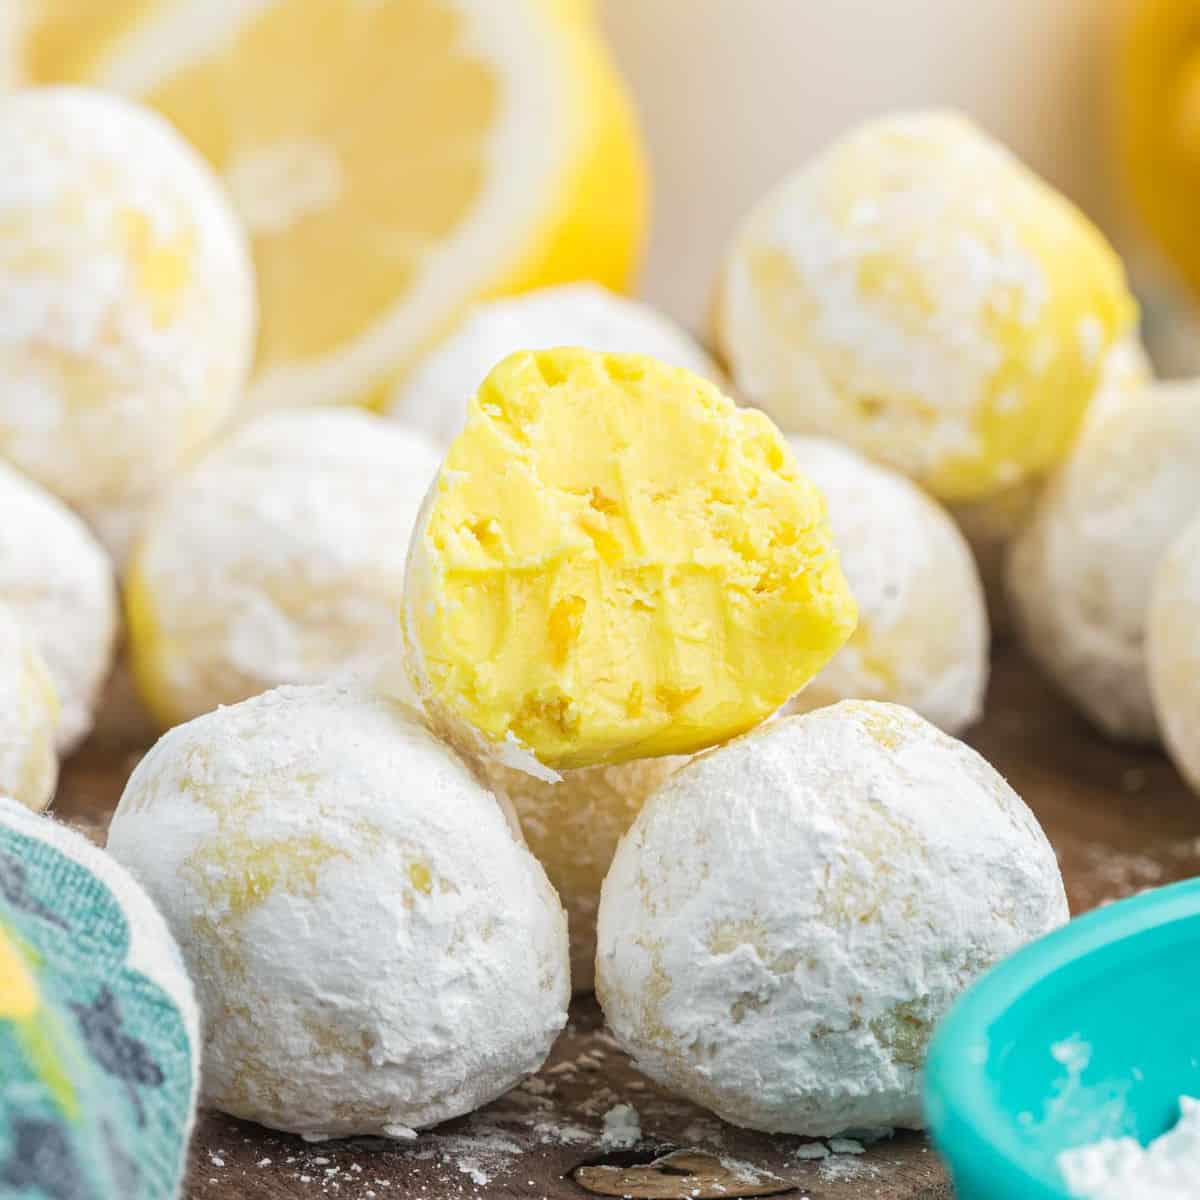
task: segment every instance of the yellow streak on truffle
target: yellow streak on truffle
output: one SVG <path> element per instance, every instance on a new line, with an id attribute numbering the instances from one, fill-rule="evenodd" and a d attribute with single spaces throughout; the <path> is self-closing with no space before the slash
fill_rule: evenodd
<path id="1" fill-rule="evenodd" d="M 146 214 L 130 208 L 122 213 L 122 232 L 135 269 L 137 286 L 150 307 L 155 325 L 163 329 L 175 319 L 184 290 L 191 279 L 195 249 L 195 234 L 189 229 L 169 239 L 157 239 Z"/>
<path id="2" fill-rule="evenodd" d="M 425 895 L 431 895 L 433 886 L 433 877 L 428 865 L 422 862 L 413 862 L 408 869 L 409 880 L 414 889 Z"/>
<path id="3" fill-rule="evenodd" d="M 316 895 L 320 867 L 333 858 L 349 858 L 345 853 L 313 834 L 261 842 L 242 834 L 232 834 L 226 838 L 214 842 L 193 857 L 189 865 L 196 870 L 196 878 L 207 893 L 211 902 L 223 901 L 234 915 L 242 916 L 266 900 L 280 884 L 290 892 Z"/>

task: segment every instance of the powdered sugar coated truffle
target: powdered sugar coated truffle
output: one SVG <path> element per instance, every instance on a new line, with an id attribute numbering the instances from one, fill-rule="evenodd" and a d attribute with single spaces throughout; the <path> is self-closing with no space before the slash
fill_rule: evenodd
<path id="1" fill-rule="evenodd" d="M 988 674 L 988 620 L 976 565 L 964 538 L 945 510 L 902 475 L 872 463 L 850 449 L 824 439 L 792 437 L 788 440 L 802 470 L 825 495 L 843 570 L 859 605 L 859 623 L 848 643 L 787 708 L 800 713 L 844 699 L 882 700 L 907 705 L 949 733 L 958 733 L 980 717 Z"/>
<path id="2" fill-rule="evenodd" d="M 261 417 L 212 450 L 170 491 L 154 514 L 130 571 L 127 598 L 133 660 L 141 694 L 162 725 L 168 726 L 284 683 L 313 683 L 380 660 L 399 638 L 404 569 L 411 530 L 440 458 L 426 438 L 370 414 L 352 409 L 303 409 Z"/>
<path id="3" fill-rule="evenodd" d="M 936 111 L 892 114 L 850 130 L 769 194 L 749 214 L 733 243 L 719 299 L 717 325 L 737 387 L 788 431 L 831 435 L 908 474 L 946 502 L 974 502 L 1043 472 L 1061 460 L 1073 442 L 1097 384 L 1105 353 L 1133 325 L 1136 313 L 1118 257 L 1084 217 L 983 132 L 956 113 Z"/>
<path id="4" fill-rule="evenodd" d="M 108 849 L 136 875 L 162 909 L 184 952 L 206 1020 L 204 1095 L 208 1103 L 238 1116 L 292 1132 L 328 1135 L 384 1134 L 438 1123 L 486 1103 L 538 1068 L 565 1022 L 569 994 L 566 922 L 548 880 L 499 805 L 456 756 L 425 729 L 413 711 L 352 684 L 282 688 L 198 719 L 167 734 L 134 771 L 111 826 Z"/>
<path id="5" fill-rule="evenodd" d="M 151 497 L 229 416 L 252 360 L 256 322 L 253 273 L 245 241 L 218 181 L 196 152 L 160 117 L 114 96 L 83 88 L 24 89 L 0 98 L 0 377 L 0 454 L 86 515 L 118 555 L 123 554 Z"/>
<path id="6" fill-rule="evenodd" d="M 618 843 L 648 797 L 687 759 L 682 757 L 664 757 L 563 772 L 561 783 L 542 781 L 525 772 L 481 760 L 480 767 L 491 789 L 512 803 L 530 848 L 543 865 L 567 912 L 570 936 L 572 986 L 576 994 L 593 990 L 596 943 L 596 918 L 601 887 Z"/>
<path id="7" fill-rule="evenodd" d="M 1043 668 L 1084 713 L 1110 736 L 1139 741 L 1154 740 L 1157 728 L 1146 669 L 1144 641 L 1151 582 L 1161 557 L 1200 508 L 1200 387 L 1193 383 L 1166 383 L 1147 388 L 1134 402 L 1114 408 L 1089 425 L 1077 448 L 1042 496 L 1033 518 L 1012 549 L 1007 573 L 1013 614 L 1026 646 Z"/>
<path id="8" fill-rule="evenodd" d="M 1195 719 L 1200 701 L 1200 512 L 1168 549 L 1155 574 L 1147 614 L 1146 647 L 1148 681 L 1161 731 L 1171 757 L 1194 790 L 1200 791 L 1200 730 Z"/>
<path id="9" fill-rule="evenodd" d="M 57 778 L 58 764 L 55 743 L 58 714 L 57 697 L 47 669 L 32 640 L 4 606 L 0 604 L 0 795 L 7 795 L 30 810 L 41 811 L 51 802 Z"/>
<path id="10" fill-rule="evenodd" d="M 674 366 L 683 367 L 718 383 L 722 375 L 711 359 L 687 333 L 645 304 L 617 295 L 594 283 L 575 283 L 541 289 L 481 305 L 399 385 L 390 402 L 389 415 L 432 436 L 439 444 L 448 444 L 465 424 L 468 401 L 492 368 L 514 351 L 576 346 L 602 351 L 644 353 Z"/>
<path id="11" fill-rule="evenodd" d="M 845 702 L 813 713 L 781 719 L 690 762 L 653 795 L 621 843 L 601 893 L 596 988 L 612 1031 L 649 1076 L 736 1124 L 771 1132 L 824 1135 L 863 1125 L 922 1126 L 918 1081 L 931 1028 L 959 993 L 988 965 L 1067 919 L 1067 904 L 1055 857 L 1034 817 L 1001 777 L 978 754 L 897 705 Z"/>
<path id="12" fill-rule="evenodd" d="M 34 642 L 48 669 L 59 700 L 58 746 L 64 753 L 77 745 L 92 727 L 94 703 L 111 667 L 118 620 L 117 601 L 111 565 L 106 554 L 77 516 L 37 485 L 0 463 L 0 603 L 7 604 Z"/>

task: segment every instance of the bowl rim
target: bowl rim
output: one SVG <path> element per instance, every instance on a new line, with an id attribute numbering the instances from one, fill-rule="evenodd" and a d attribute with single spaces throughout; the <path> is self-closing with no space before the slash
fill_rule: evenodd
<path id="1" fill-rule="evenodd" d="M 996 1177 L 996 1196 L 1020 1196 L 1026 1200 L 1074 1200 L 1061 1183 L 1030 1167 L 1014 1134 L 1011 1116 L 997 1105 L 976 1052 L 994 1023 L 1032 988 L 1082 960 L 1122 942 L 1200 914 L 1200 877 L 1160 887 L 1085 913 L 1011 955 L 982 976 L 957 1001 L 936 1030 L 928 1052 L 923 1086 L 925 1109 L 931 1138 L 954 1172 L 956 1165 L 971 1163 L 972 1174 L 989 1174 Z"/>

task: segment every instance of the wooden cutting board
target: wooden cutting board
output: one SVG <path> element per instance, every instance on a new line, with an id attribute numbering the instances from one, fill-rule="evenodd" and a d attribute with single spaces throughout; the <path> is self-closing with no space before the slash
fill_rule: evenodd
<path id="1" fill-rule="evenodd" d="M 315 1145 L 215 1114 L 201 1116 L 193 1143 L 186 1200 L 297 1200 L 305 1198 L 457 1200 L 472 1197 L 584 1197 L 590 1194 L 676 1198 L 785 1194 L 817 1200 L 946 1200 L 950 1195 L 941 1166 L 923 1136 L 903 1133 L 851 1152 L 811 1158 L 829 1148 L 799 1139 L 751 1134 L 723 1124 L 701 1109 L 671 1098 L 640 1076 L 604 1031 L 599 1010 L 590 998 L 574 1005 L 570 1027 L 540 1074 L 482 1111 L 423 1134 L 409 1146 L 363 1138 Z M 986 718 L 968 739 L 1008 778 L 1039 816 L 1060 857 L 1073 909 L 1076 913 L 1151 886 L 1200 873 L 1200 805 L 1161 754 L 1117 748 L 1096 735 L 1045 684 L 1014 648 L 997 653 Z M 148 733 L 117 689 L 98 734 L 65 769 L 55 812 L 100 840 L 126 777 L 148 742 Z M 635 1142 L 625 1110 L 609 1118 L 615 1135 L 605 1142 L 605 1116 L 621 1104 L 635 1109 L 640 1135 Z"/>

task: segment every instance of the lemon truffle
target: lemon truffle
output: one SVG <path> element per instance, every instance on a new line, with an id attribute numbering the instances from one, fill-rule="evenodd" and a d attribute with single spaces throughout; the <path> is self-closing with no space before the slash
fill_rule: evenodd
<path id="1" fill-rule="evenodd" d="M 113 820 L 107 845 L 159 904 L 183 951 L 205 1019 L 203 1098 L 209 1105 L 260 1124 L 304 1134 L 397 1136 L 465 1113 L 495 1098 L 540 1066 L 568 1015 L 569 967 L 565 916 L 552 888 L 500 805 L 453 752 L 429 733 L 414 712 L 355 683 L 282 688 L 201 717 L 168 733 L 134 771 Z"/>
<path id="2" fill-rule="evenodd" d="M 77 746 L 92 727 L 94 705 L 111 668 L 118 625 L 118 606 L 111 564 L 106 553 L 79 518 L 43 489 L 0 462 L 0 604 L 6 604 L 33 641 L 48 670 L 59 702 L 58 747 L 64 754 Z"/>
<path id="3" fill-rule="evenodd" d="M 686 332 L 645 304 L 617 295 L 594 283 L 575 283 L 540 289 L 480 305 L 399 384 L 389 401 L 389 415 L 430 435 L 438 444 L 448 444 L 466 422 L 468 401 L 489 371 L 507 356 L 518 351 L 577 346 L 599 351 L 646 354 L 719 383 L 722 375 L 712 360 Z"/>
<path id="4" fill-rule="evenodd" d="M 1098 381 L 1106 350 L 1129 331 L 1136 314 L 1119 259 L 1083 216 L 967 120 L 950 112 L 922 112 L 875 119 L 840 139 L 760 202 L 736 235 L 723 280 L 717 316 L 720 337 L 738 388 L 789 432 L 827 433 L 906 473 L 946 502 L 976 501 L 1045 471 L 1065 455 L 1076 435 Z"/>
<path id="5" fill-rule="evenodd" d="M 1200 793 L 1200 732 L 1196 721 L 1200 692 L 1200 519 L 1191 519 L 1171 545 L 1155 570 L 1146 619 L 1146 652 L 1149 687 L 1164 742 L 1177 768 L 1193 789 Z"/>
<path id="6" fill-rule="evenodd" d="M 0 793 L 35 811 L 46 809 L 52 799 L 58 772 L 56 741 L 58 701 L 48 670 L 31 639 L 5 607 L 0 604 Z"/>
<path id="7" fill-rule="evenodd" d="M 481 766 L 489 787 L 512 804 L 530 849 L 541 862 L 566 911 L 569 925 L 572 987 L 577 994 L 593 990 L 596 943 L 596 918 L 601 887 L 618 843 L 646 800 L 687 759 L 669 757 L 635 760 L 614 766 L 599 766 L 564 772 L 560 783 L 546 782 L 518 770 L 483 762 Z"/>
<path id="8" fill-rule="evenodd" d="M 596 988 L 611 1030 L 650 1078 L 738 1125 L 770 1132 L 824 1136 L 853 1127 L 921 1127 L 920 1077 L 930 1031 L 955 998 L 988 966 L 1067 919 L 1067 902 L 1053 851 L 1033 816 L 1000 775 L 972 750 L 900 706 L 854 701 L 783 719 L 690 761 L 650 798 L 618 848 L 601 894 Z"/>
<path id="9" fill-rule="evenodd" d="M 128 573 L 127 605 L 132 662 L 141 697 L 164 728 L 285 683 L 317 683 L 344 669 L 356 670 L 382 659 L 400 638 L 399 615 L 409 540 L 420 506 L 439 465 L 439 455 L 424 437 L 366 412 L 348 409 L 303 409 L 262 416 L 213 449 L 169 491 L 154 512 Z"/>
<path id="10" fill-rule="evenodd" d="M 1033 518 L 1013 547 L 1009 562 L 1009 588 L 1015 623 L 1029 652 L 1083 713 L 1111 737 L 1134 741 L 1154 741 L 1157 728 L 1145 662 L 1145 629 L 1152 577 L 1163 554 L 1200 508 L 1200 383 L 1155 384 L 1134 402 L 1113 409 L 1090 424 L 1074 453 L 1041 497 Z"/>
<path id="11" fill-rule="evenodd" d="M 873 699 L 904 704 L 949 733 L 958 733 L 979 719 L 987 682 L 989 640 L 986 606 L 975 562 L 964 538 L 947 512 L 905 477 L 868 461 L 852 450 L 823 438 L 788 438 L 801 471 L 824 493 L 845 574 L 859 607 L 859 623 L 849 642 L 788 706 L 789 712 L 803 712 L 845 699 Z"/>
<path id="12" fill-rule="evenodd" d="M 472 752 L 537 772 L 692 752 L 752 727 L 780 706 L 825 664 L 854 629 L 854 603 L 838 565 L 822 497 L 799 471 L 782 437 L 762 413 L 739 409 L 706 380 L 645 357 L 567 349 L 513 354 L 491 372 L 472 400 L 468 424 L 449 452 L 414 533 L 405 587 L 406 635 L 416 690 L 437 729 Z"/>
<path id="13" fill-rule="evenodd" d="M 151 497 L 228 418 L 251 363 L 257 317 L 252 270 L 244 238 L 215 175 L 163 119 L 120 98 L 84 89 L 57 87 L 17 91 L 0 97 L 0 379 L 0 454 L 84 514 L 119 558 L 125 553 Z"/>

